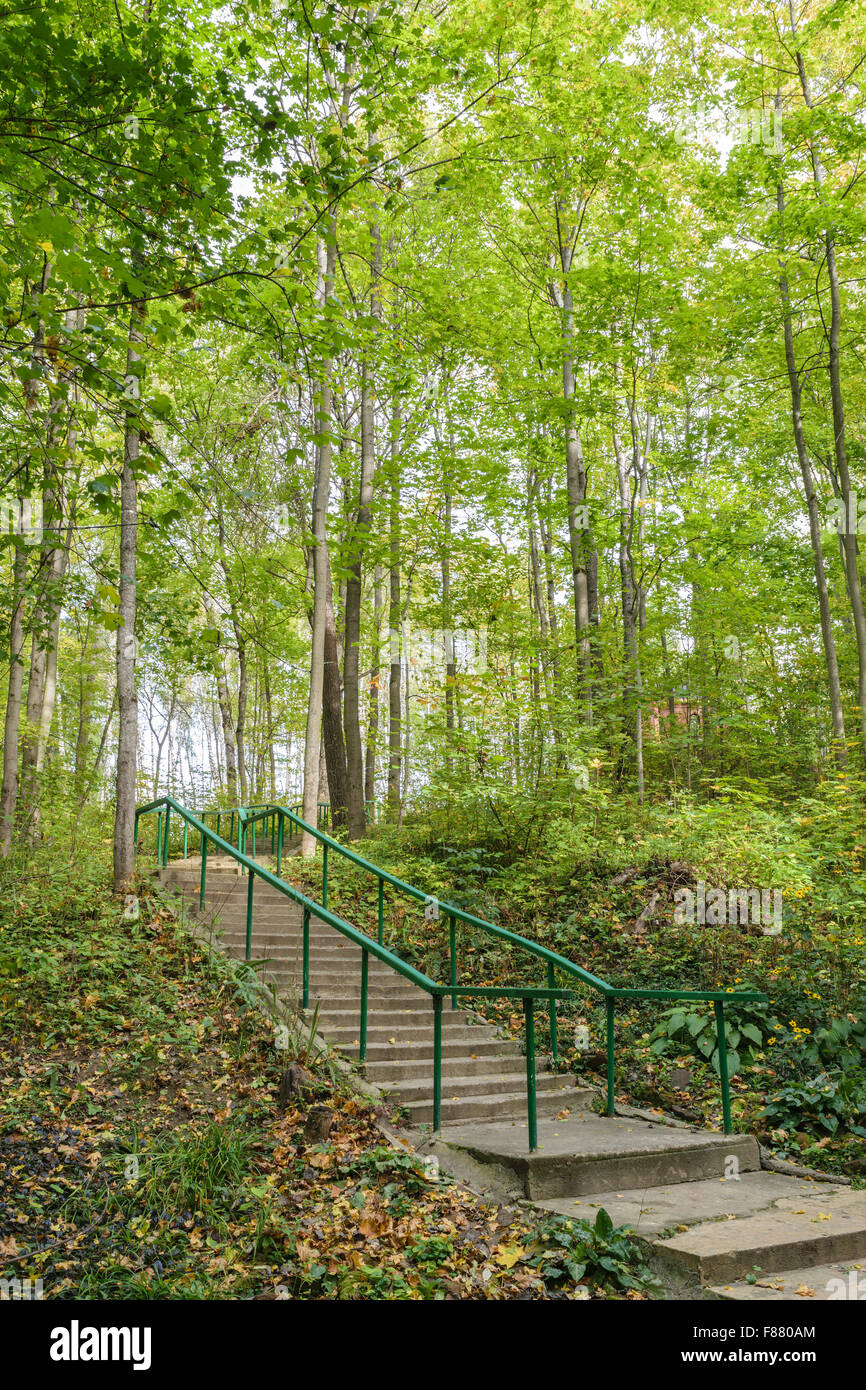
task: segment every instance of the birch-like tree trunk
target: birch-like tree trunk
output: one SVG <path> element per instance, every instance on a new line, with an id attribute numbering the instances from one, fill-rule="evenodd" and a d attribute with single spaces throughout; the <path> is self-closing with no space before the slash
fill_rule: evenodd
<path id="1" fill-rule="evenodd" d="M 119 600 L 118 608 L 119 624 L 116 637 L 116 655 L 118 723 L 115 818 L 113 852 L 115 893 L 128 892 L 134 871 L 134 823 L 138 737 L 135 622 L 136 618 L 137 520 L 137 487 L 135 471 L 140 451 L 139 399 L 143 371 L 141 355 L 143 307 L 136 302 L 131 309 L 126 370 L 126 388 L 127 404 L 124 435 L 124 458 L 121 476 L 121 506 Z"/>
<path id="2" fill-rule="evenodd" d="M 332 380 L 333 360 L 328 356 L 323 362 L 320 380 L 314 387 L 314 406 L 316 417 L 316 434 L 321 440 L 316 449 L 316 476 L 313 504 L 312 531 L 313 566 L 313 605 L 310 668 L 310 686 L 305 735 L 303 818 L 310 825 L 316 825 L 319 790 L 319 767 L 322 726 L 327 590 L 329 578 L 329 559 L 327 545 L 327 520 L 331 466 Z M 332 294 L 336 257 L 336 218 L 332 215 L 326 237 L 318 240 L 319 283 L 317 295 L 321 309 L 326 308 Z M 300 854 L 306 857 L 315 855 L 316 839 L 306 831 L 301 835 Z"/>

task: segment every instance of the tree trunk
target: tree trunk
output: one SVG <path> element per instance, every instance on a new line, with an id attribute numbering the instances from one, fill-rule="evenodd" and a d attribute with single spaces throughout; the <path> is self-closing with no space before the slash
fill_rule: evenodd
<path id="1" fill-rule="evenodd" d="M 306 724 L 303 799 L 303 819 L 309 824 L 316 826 L 319 792 L 319 758 L 322 724 L 326 615 L 329 572 L 327 541 L 327 518 L 331 468 L 332 360 L 328 358 L 323 361 L 321 379 L 314 391 L 318 397 L 316 433 L 323 441 L 317 447 L 316 481 L 313 504 L 313 606 L 310 669 L 310 691 Z M 326 244 L 320 237 L 317 248 L 320 276 L 317 296 L 321 307 L 325 308 L 331 296 L 336 260 L 336 218 L 331 216 Z M 316 839 L 306 831 L 301 835 L 300 854 L 305 857 L 315 855 Z"/>
<path id="2" fill-rule="evenodd" d="M 388 811 L 390 816 L 399 817 L 401 800 L 402 732 L 401 694 L 401 531 L 400 516 L 401 494 L 399 469 L 400 453 L 401 411 L 399 403 L 395 402 L 391 425 L 390 564 L 389 644 L 390 650 L 389 707 Z"/>
<path id="3" fill-rule="evenodd" d="M 341 712 L 342 705 L 338 648 L 330 568 L 328 564 L 323 662 L 323 696 L 322 733 L 326 759 L 331 810 L 331 823 L 334 828 L 342 828 L 347 823 L 347 770 Z"/>
<path id="4" fill-rule="evenodd" d="M 789 285 L 783 269 L 779 281 L 782 304 L 785 354 L 791 399 L 793 432 L 809 518 L 809 525 L 819 609 L 819 619 L 827 673 L 830 704 L 833 752 L 838 765 L 843 766 L 848 763 L 837 653 L 831 618 L 818 504 L 802 419 L 802 394 L 796 362 Z M 781 228 L 785 210 L 784 186 L 778 184 L 777 201 Z"/>
<path id="5" fill-rule="evenodd" d="M 367 742 L 365 760 L 365 782 L 364 793 L 369 813 L 375 802 L 376 759 L 379 730 L 380 689 L 381 667 L 381 617 L 384 606 L 384 593 L 382 582 L 381 567 L 377 565 L 374 580 L 374 628 L 372 654 L 369 679 Z"/>
<path id="6" fill-rule="evenodd" d="M 344 709 L 347 779 L 348 838 L 361 838 L 366 833 L 364 758 L 360 727 L 360 663 L 361 613 L 363 586 L 363 564 L 371 527 L 375 463 L 374 407 L 374 382 L 369 352 L 364 355 L 361 379 L 361 466 L 359 500 L 353 533 L 351 537 L 345 608 Z M 375 322 L 380 318 L 378 284 L 381 268 L 381 249 L 378 226 L 375 221 L 371 227 L 371 311 Z"/>
<path id="7" fill-rule="evenodd" d="M 858 562 L 858 546 L 856 528 L 852 528 L 848 520 L 856 510 L 856 495 L 852 489 L 847 453 L 845 411 L 841 386 L 840 361 L 841 305 L 835 238 L 831 228 L 827 227 L 824 236 L 826 263 L 831 305 L 830 327 L 827 334 L 829 355 L 829 373 L 832 408 L 835 462 L 846 519 L 842 534 L 842 547 L 848 591 L 855 631 L 858 656 L 858 709 L 861 743 L 866 752 L 866 620 Z M 825 171 L 815 145 L 809 140 L 814 184 L 819 202 L 824 202 Z M 796 58 L 805 104 L 811 110 L 813 106 L 810 83 L 802 54 L 798 50 Z M 793 0 L 789 0 L 792 36 L 797 37 Z"/>
<path id="8" fill-rule="evenodd" d="M 113 852 L 115 893 L 128 892 L 134 871 L 134 816 L 136 800 L 136 771 L 138 736 L 135 621 L 136 615 L 137 511 L 137 487 L 134 471 L 140 452 L 140 427 L 138 411 L 142 365 L 138 349 L 143 339 L 140 325 L 144 309 L 137 302 L 131 309 L 126 372 L 127 406 L 125 421 L 124 459 L 121 477 L 121 512 L 119 598 L 116 646 L 117 690 L 119 721 L 117 754 L 115 819 Z"/>
<path id="9" fill-rule="evenodd" d="M 20 544 L 16 546 L 13 564 L 12 591 L 12 605 L 9 642 L 10 660 L 6 709 L 5 714 L 2 789 L 0 793 L 0 854 L 5 859 L 10 853 L 15 819 L 18 788 L 18 742 L 23 686 L 24 616 L 27 560 L 22 538 Z"/>

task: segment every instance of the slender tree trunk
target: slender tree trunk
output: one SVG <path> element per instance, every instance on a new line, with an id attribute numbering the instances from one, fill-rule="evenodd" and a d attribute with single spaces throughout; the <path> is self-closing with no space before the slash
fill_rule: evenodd
<path id="1" fill-rule="evenodd" d="M 27 561 L 23 535 L 15 549 L 12 583 L 12 606 L 9 643 L 10 661 L 7 698 L 4 725 L 4 742 L 2 788 L 0 792 L 0 854 L 5 859 L 10 853 L 15 819 L 18 788 L 18 736 L 22 703 L 23 683 L 24 615 Z"/>
<path id="2" fill-rule="evenodd" d="M 114 841 L 114 888 L 117 893 L 128 891 L 134 873 L 134 816 L 136 800 L 136 771 L 138 736 L 135 621 L 136 615 L 137 513 L 137 487 L 134 471 L 140 453 L 140 426 L 138 410 L 142 364 L 139 348 L 143 340 L 140 324 L 144 311 L 137 302 L 131 309 L 126 374 L 128 403 L 125 420 L 124 459 L 121 477 L 121 514 L 118 625 L 116 641 L 116 659 L 119 724 L 118 731 Z"/>
<path id="3" fill-rule="evenodd" d="M 225 754 L 227 791 L 232 806 L 238 801 L 237 759 L 236 755 L 235 738 L 230 695 L 224 659 L 220 648 L 215 651 L 214 664 L 217 688 L 217 697 L 220 714 Z M 212 627 L 220 627 L 216 607 L 209 595 L 204 595 L 203 602 Z"/>
<path id="4" fill-rule="evenodd" d="M 370 355 L 367 351 L 362 362 L 361 387 L 361 467 L 359 500 L 351 542 L 349 570 L 346 586 L 345 621 L 346 646 L 344 660 L 344 708 L 347 778 L 348 838 L 361 838 L 366 832 L 364 758 L 360 727 L 360 665 L 361 611 L 363 587 L 363 565 L 371 527 L 375 464 L 374 408 L 374 383 Z M 378 225 L 375 221 L 371 228 L 372 253 L 371 258 L 371 308 L 374 321 L 378 322 L 380 316 L 378 286 L 381 270 L 381 248 Z"/>
<path id="5" fill-rule="evenodd" d="M 332 825 L 335 829 L 345 826 L 347 821 L 347 776 L 346 753 L 343 736 L 339 655 L 330 571 L 328 564 L 323 662 L 323 703 L 322 734 L 327 766 Z"/>
<path id="6" fill-rule="evenodd" d="M 399 470 L 400 454 L 401 410 L 396 401 L 391 423 L 390 564 L 389 644 L 390 648 L 389 711 L 388 815 L 399 817 L 401 802 L 402 732 L 401 701 L 401 619 L 401 494 Z"/>
<path id="7" fill-rule="evenodd" d="M 573 579 L 578 698 L 587 724 L 592 724 L 592 668 L 590 571 L 595 549 L 588 515 L 587 494 L 588 477 L 575 413 L 574 326 L 573 293 L 568 280 L 573 261 L 575 233 L 562 224 L 560 207 L 557 201 L 556 212 L 560 251 L 560 269 L 563 279 L 562 288 L 552 285 L 553 299 L 560 311 L 562 355 L 562 393 L 567 412 L 566 425 L 566 477 L 570 547 Z"/>
<path id="8" fill-rule="evenodd" d="M 841 303 L 834 231 L 829 225 L 823 235 L 831 308 L 828 337 L 829 371 L 834 437 L 834 455 L 846 520 L 841 541 L 849 597 L 854 625 L 858 656 L 858 709 L 861 743 L 866 752 L 866 614 L 859 571 L 857 534 L 848 521 L 856 507 L 856 495 L 852 489 L 847 452 L 845 412 L 841 383 L 840 360 Z M 824 203 L 825 172 L 814 141 L 809 140 L 815 191 L 820 202 Z M 805 105 L 811 110 L 813 106 L 810 82 L 802 55 L 798 50 L 796 58 Z M 792 35 L 796 40 L 797 34 L 793 0 L 788 0 Z"/>
<path id="9" fill-rule="evenodd" d="M 785 354 L 791 399 L 793 433 L 807 507 L 819 610 L 819 619 L 827 673 L 834 758 L 843 767 L 847 762 L 843 708 L 836 645 L 832 626 L 818 503 L 802 419 L 802 394 L 795 353 L 789 284 L 783 268 L 779 281 L 782 304 Z M 785 201 L 783 185 L 779 184 L 777 191 L 777 203 L 781 225 L 784 217 Z"/>
<path id="10" fill-rule="evenodd" d="M 365 801 L 368 807 L 372 807 L 375 801 L 376 758 L 378 749 L 381 666 L 381 620 L 384 604 L 381 567 L 376 565 L 374 581 L 374 627 L 372 653 L 369 679 L 367 745 L 365 759 Z"/>
<path id="11" fill-rule="evenodd" d="M 303 800 L 303 819 L 315 827 L 319 794 L 319 760 L 322 726 L 327 590 L 329 571 L 327 543 L 327 518 L 331 467 L 332 377 L 332 360 L 328 358 L 323 362 L 321 379 L 314 389 L 317 422 L 316 433 L 323 441 L 317 447 L 316 482 L 313 505 L 313 606 L 310 667 L 310 690 L 306 725 Z M 336 258 L 336 218 L 330 219 L 327 241 L 320 239 L 317 248 L 320 272 L 318 299 L 322 308 L 326 307 L 332 292 Z M 302 832 L 300 852 L 303 856 L 315 855 L 316 840 L 307 832 Z"/>

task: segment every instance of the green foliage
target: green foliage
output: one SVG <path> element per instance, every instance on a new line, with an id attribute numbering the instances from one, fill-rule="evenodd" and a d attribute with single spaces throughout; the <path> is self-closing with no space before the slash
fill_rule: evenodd
<path id="1" fill-rule="evenodd" d="M 622 1291 L 645 1288 L 653 1283 L 642 1248 L 637 1244 L 629 1227 L 615 1227 L 607 1211 L 600 1207 L 593 1224 L 581 1220 L 554 1218 L 544 1221 L 540 1229 L 541 1246 L 531 1261 L 547 1282 L 556 1283 L 571 1281 L 609 1290 Z"/>
<path id="2" fill-rule="evenodd" d="M 770 1120 L 776 1128 L 786 1130 L 817 1128 L 835 1136 L 841 1125 L 860 1137 L 866 1139 L 866 1071 L 850 1072 L 820 1073 L 809 1080 L 784 1086 L 761 1112 L 761 1117 Z"/>
<path id="3" fill-rule="evenodd" d="M 650 1035 L 650 1051 L 658 1056 L 677 1051 L 689 1051 L 709 1061 L 716 1073 L 720 1071 L 717 1026 L 712 1006 L 697 1005 L 679 1006 L 664 1010 Z M 725 1011 L 725 1031 L 729 1077 L 754 1064 L 755 1054 L 765 1047 L 767 1038 L 774 1034 L 778 1025 L 767 1017 L 767 1005 L 737 1005 L 735 1010 L 729 1005 Z M 736 1021 L 727 1016 L 735 1011 Z"/>

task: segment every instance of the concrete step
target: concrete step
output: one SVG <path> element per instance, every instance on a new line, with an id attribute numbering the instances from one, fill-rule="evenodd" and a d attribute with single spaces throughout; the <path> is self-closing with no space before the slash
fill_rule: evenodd
<path id="1" fill-rule="evenodd" d="M 678 1229 L 682 1231 L 708 1221 L 728 1222 L 772 1209 L 776 1201 L 795 1196 L 799 1200 L 838 1195 L 839 1187 L 833 1184 L 793 1178 L 764 1170 L 740 1172 L 739 1165 L 726 1164 L 725 1174 L 715 1177 L 654 1187 L 605 1191 L 565 1197 L 543 1199 L 537 1204 L 562 1216 L 579 1216 L 593 1220 L 595 1209 L 603 1205 L 616 1225 L 628 1225 L 642 1238 L 654 1242 L 665 1239 Z"/>
<path id="2" fill-rule="evenodd" d="M 442 1124 L 460 1124 L 472 1120 L 494 1121 L 502 1124 L 511 1119 L 526 1120 L 527 1100 L 525 1088 L 518 1091 L 499 1093 L 482 1093 L 454 1098 L 443 1091 L 441 1115 Z M 587 1104 L 592 1092 L 578 1092 L 574 1086 L 549 1091 L 540 1089 L 537 1093 L 537 1113 L 539 1117 L 553 1117 L 564 1109 L 574 1110 Z M 408 1124 L 430 1124 L 433 1118 L 432 1094 L 428 1099 L 408 1103 L 404 1107 L 408 1114 Z"/>
<path id="3" fill-rule="evenodd" d="M 521 1084 L 525 1075 L 525 1059 L 518 1055 L 508 1056 L 496 1054 L 472 1057 L 459 1052 L 456 1056 L 445 1056 L 443 1060 L 443 1076 L 454 1076 L 495 1075 L 512 1080 L 516 1086 Z M 394 1061 L 368 1061 L 365 1065 L 365 1075 L 376 1084 L 385 1087 L 398 1087 L 404 1083 L 416 1080 L 432 1085 L 433 1071 L 433 1058 L 412 1060 L 404 1058 Z M 539 1077 L 546 1074 L 546 1069 L 541 1065 L 538 1070 Z"/>
<path id="4" fill-rule="evenodd" d="M 455 1074 L 456 1067 L 461 1065 L 455 1061 L 455 1068 L 443 1070 L 443 1098 L 455 1099 L 459 1097 L 473 1095 L 523 1094 L 525 1099 L 525 1075 L 491 1073 L 489 1067 L 477 1074 Z M 429 1073 L 415 1080 L 402 1079 L 392 1086 L 391 1092 L 399 1096 L 401 1103 L 430 1100 L 432 1093 L 433 1075 L 432 1068 Z M 575 1097 L 575 1078 L 569 1074 L 538 1071 L 536 1078 L 537 1094 L 550 1091 L 562 1092 L 567 1090 L 571 1098 Z"/>
<path id="5" fill-rule="evenodd" d="M 408 1026 L 422 1031 L 432 1027 L 433 1014 L 431 1006 L 406 1008 L 399 1006 L 373 1007 L 368 999 L 368 1033 L 373 1026 L 385 1029 Z M 340 1030 L 356 1028 L 360 1013 L 359 1007 L 336 1010 L 330 1007 L 329 1000 L 319 1010 L 319 1020 L 323 1030 L 330 1035 L 335 1035 Z M 468 1016 L 461 1011 L 443 1014 L 443 1034 L 457 1027 L 469 1027 Z"/>
<path id="6" fill-rule="evenodd" d="M 533 1153 L 527 1153 L 525 1136 L 492 1123 L 443 1133 L 442 1165 L 448 1168 L 448 1157 L 465 1153 L 478 1160 L 512 1170 L 528 1198 L 535 1201 L 556 1197 L 578 1197 L 591 1193 L 655 1187 L 724 1176 L 731 1157 L 736 1160 L 740 1174 L 759 1169 L 758 1143 L 749 1136 L 720 1134 L 658 1125 L 644 1121 L 573 1112 L 563 1123 L 539 1125 L 539 1149 Z"/>
<path id="7" fill-rule="evenodd" d="M 395 1043 L 368 1039 L 367 1052 L 367 1061 L 372 1062 L 401 1060 L 406 1061 L 413 1060 L 424 1061 L 433 1059 L 432 1027 L 427 1039 L 418 1041 L 397 1041 L 394 1033 Z M 444 1057 L 464 1057 L 471 1061 L 481 1057 L 492 1057 L 504 1054 L 509 1056 L 516 1055 L 507 1051 L 507 1045 L 496 1039 L 483 1039 L 475 1041 L 469 1050 L 462 1039 L 451 1041 L 448 1036 L 443 1035 L 442 1052 Z M 342 1044 L 340 1049 L 347 1057 L 358 1058 L 358 1033 L 351 1042 Z"/>
<path id="8" fill-rule="evenodd" d="M 383 1026 L 372 1020 L 368 1025 L 367 1040 L 372 1043 L 389 1041 L 392 1035 L 401 1045 L 409 1046 L 415 1043 L 422 1043 L 432 1036 L 433 1024 L 432 1013 L 427 1025 L 407 1023 L 391 1027 Z M 443 1042 L 446 1036 L 449 1042 L 462 1044 L 465 1051 L 471 1054 L 475 1049 L 475 1044 L 488 1038 L 501 1043 L 487 1027 L 465 1025 L 458 1022 L 452 1026 L 443 1028 Z M 357 1024 L 328 1028 L 327 1033 L 336 1046 L 353 1042 L 357 1034 Z"/>
<path id="9" fill-rule="evenodd" d="M 742 1280 L 757 1268 L 764 1274 L 866 1258 L 866 1191 L 838 1190 L 834 1193 L 811 1197 L 786 1197 L 774 1203 L 772 1209 L 731 1221 L 706 1222 L 657 1243 L 657 1255 L 694 1273 L 705 1284 L 718 1285 Z"/>
<path id="10" fill-rule="evenodd" d="M 838 1262 L 758 1275 L 754 1283 L 743 1281 L 711 1286 L 711 1293 L 721 1300 L 742 1301 L 866 1301 L 866 1260 L 855 1262 Z"/>

